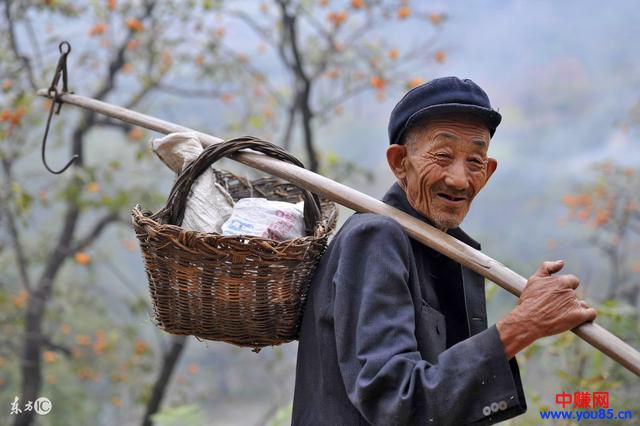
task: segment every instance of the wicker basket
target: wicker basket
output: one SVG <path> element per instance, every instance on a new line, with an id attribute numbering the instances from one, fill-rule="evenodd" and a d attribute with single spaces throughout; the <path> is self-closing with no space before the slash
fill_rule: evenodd
<path id="1" fill-rule="evenodd" d="M 218 182 L 225 186 L 234 200 L 254 196 L 275 200 L 295 202 L 305 199 L 304 213 L 307 236 L 282 242 L 250 236 L 223 236 L 219 234 L 185 230 L 176 225 L 182 222 L 187 198 L 193 181 L 218 159 L 246 148 L 301 166 L 299 161 L 277 146 L 251 137 L 243 137 L 210 146 L 180 174 L 170 194 L 166 207 L 154 214 L 142 211 L 138 204 L 132 211 L 132 219 L 142 252 L 153 306 L 154 323 L 171 334 L 192 335 L 202 339 L 223 341 L 237 345 L 258 349 L 264 346 L 285 343 L 296 339 L 309 285 L 318 262 L 325 250 L 329 233 L 334 229 L 336 221 L 336 205 L 326 200 L 320 202 L 317 196 L 288 183 L 271 178 L 264 178 L 250 182 L 226 172 L 216 171 Z"/>

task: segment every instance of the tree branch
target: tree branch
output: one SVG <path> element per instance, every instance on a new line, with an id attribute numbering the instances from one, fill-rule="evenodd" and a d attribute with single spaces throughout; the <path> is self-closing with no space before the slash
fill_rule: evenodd
<path id="1" fill-rule="evenodd" d="M 21 279 L 21 284 L 28 293 L 31 293 L 31 281 L 28 272 L 28 267 L 29 263 L 27 258 L 25 255 L 21 240 L 20 232 L 18 228 L 13 215 L 9 208 L 5 208 L 4 210 L 6 217 L 10 235 L 16 258 Z"/>
<path id="2" fill-rule="evenodd" d="M 289 150 L 291 141 L 292 132 L 296 114 L 297 108 L 295 100 L 289 107 L 287 117 L 287 123 L 285 127 L 285 132 L 282 141 L 281 145 L 285 150 Z"/>
<path id="3" fill-rule="evenodd" d="M 314 112 L 314 115 L 321 119 L 325 119 L 327 115 L 331 113 L 335 108 L 348 100 L 369 89 L 371 84 L 367 81 L 363 81 L 363 82 L 343 92 L 338 96 L 327 101 Z M 428 40 L 405 53 L 396 61 L 399 65 L 394 69 L 387 68 L 387 73 L 392 72 L 396 74 L 386 78 L 391 81 L 395 81 L 399 79 L 399 76 L 402 72 L 402 65 L 406 65 L 414 58 L 419 57 L 420 53 L 432 49 L 437 40 L 436 34 Z"/>
<path id="4" fill-rule="evenodd" d="M 157 41 L 155 37 L 151 37 L 148 46 L 149 55 L 148 56 L 146 66 L 146 78 L 141 89 L 134 95 L 133 95 L 125 105 L 125 108 L 131 109 L 138 105 L 148 94 L 152 89 L 157 88 L 161 80 L 165 74 L 165 72 L 161 72 L 159 77 L 153 79 L 153 70 L 156 60 L 156 56 L 154 53 L 154 46 Z M 158 22 L 154 15 L 149 10 L 149 15 L 152 22 L 152 30 L 157 31 Z"/>
<path id="5" fill-rule="evenodd" d="M 77 243 L 69 248 L 65 255 L 70 255 L 83 249 L 90 245 L 94 240 L 98 238 L 108 225 L 114 222 L 118 221 L 118 213 L 109 213 L 97 221 L 85 237 L 80 239 Z"/>
<path id="6" fill-rule="evenodd" d="M 37 68 L 41 70 L 43 69 L 42 64 L 42 56 L 43 58 L 42 52 L 38 43 L 37 37 L 32 23 L 30 19 L 26 15 L 25 20 L 25 25 L 27 29 L 27 33 L 30 41 L 33 53 L 32 57 Z"/>
<path id="7" fill-rule="evenodd" d="M 67 358 L 71 358 L 72 356 L 72 350 L 68 347 L 54 342 L 48 337 L 43 337 L 42 342 L 44 347 L 45 347 L 54 351 L 63 353 Z"/>
<path id="8" fill-rule="evenodd" d="M 141 90 L 136 93 L 125 105 L 124 107 L 128 109 L 132 109 L 144 99 L 152 89 L 157 88 L 159 83 L 154 80 L 154 81 L 148 83 L 143 86 Z"/>
<path id="9" fill-rule="evenodd" d="M 269 31 L 265 28 L 261 26 L 251 16 L 244 12 L 239 10 L 228 10 L 227 14 L 240 20 L 243 22 L 258 35 L 261 39 L 265 41 L 273 47 L 277 49 L 278 45 L 271 35 Z"/>
<path id="10" fill-rule="evenodd" d="M 30 60 L 27 56 L 20 53 L 15 36 L 15 31 L 13 18 L 11 14 L 11 0 L 5 0 L 5 17 L 7 21 L 9 43 L 14 54 L 22 63 L 24 68 L 26 71 L 29 84 L 34 92 L 38 89 L 38 85 L 36 83 Z"/>
<path id="11" fill-rule="evenodd" d="M 331 39 L 335 36 L 323 26 L 316 18 L 316 15 L 312 11 L 300 4 L 300 6 L 305 13 L 302 13 L 298 16 L 301 16 L 308 20 L 312 27 L 324 38 L 329 39 L 327 40 Z"/>
<path id="12" fill-rule="evenodd" d="M 311 74 L 311 79 L 314 80 L 324 72 L 328 65 L 331 57 L 337 50 L 336 35 L 338 26 L 334 32 L 326 30 L 322 24 L 317 20 L 312 12 L 308 11 L 306 13 L 299 15 L 305 17 L 316 30 L 327 42 L 327 48 L 320 55 L 320 59 L 315 70 Z"/>
<path id="13" fill-rule="evenodd" d="M 288 1 L 282 0 L 277 0 L 281 9 L 282 29 L 287 35 L 286 39 L 283 37 L 283 43 L 286 41 L 294 59 L 292 71 L 294 72 L 296 80 L 295 93 L 295 100 L 291 107 L 300 111 L 305 145 L 309 163 L 309 170 L 316 172 L 319 168 L 319 162 L 315 149 L 311 124 L 313 117 L 313 113 L 310 106 L 311 92 L 311 81 L 309 77 L 306 73 L 302 57 L 298 45 L 296 22 L 296 15 L 290 14 L 288 10 Z"/>
<path id="14" fill-rule="evenodd" d="M 159 374 L 153 387 L 145 412 L 142 423 L 143 426 L 152 426 L 151 416 L 157 412 L 160 407 L 171 378 L 178 362 L 187 342 L 187 336 L 173 336 L 171 345 L 168 351 L 163 354 L 162 363 Z"/>
<path id="15" fill-rule="evenodd" d="M 128 43 L 133 37 L 135 33 L 134 29 L 129 29 L 125 38 L 118 48 L 115 55 L 110 62 L 107 77 L 103 85 L 92 97 L 99 100 L 103 100 L 113 89 L 115 85 L 115 77 L 125 64 L 125 55 Z M 155 1 L 148 1 L 145 5 L 145 11 L 137 18 L 141 21 L 151 16 L 156 3 Z"/>
<path id="16" fill-rule="evenodd" d="M 288 14 L 285 3 L 281 2 L 282 6 L 283 30 L 288 31 L 289 47 L 294 59 L 293 68 L 296 73 L 297 77 L 307 84 L 310 84 L 309 78 L 305 71 L 302 57 L 299 50 L 298 45 L 296 26 L 296 16 Z"/>
<path id="17" fill-rule="evenodd" d="M 294 65 L 291 59 L 287 55 L 286 49 L 288 34 L 283 24 L 284 22 L 284 18 L 281 23 L 280 33 L 280 37 L 277 43 L 277 50 L 281 60 L 287 69 L 294 69 Z M 276 4 L 280 6 L 282 17 L 284 17 L 287 12 L 286 10 L 287 2 L 280 0 L 275 0 Z"/>
<path id="18" fill-rule="evenodd" d="M 3 210 L 5 214 L 11 240 L 16 258 L 22 285 L 27 292 L 31 294 L 31 280 L 28 271 L 29 261 L 25 254 L 19 229 L 14 218 L 13 214 L 7 205 Z M 11 185 L 13 178 L 11 170 L 11 164 L 8 159 L 3 157 L 2 160 L 3 169 L 5 176 L 7 186 Z"/>
<path id="19" fill-rule="evenodd" d="M 243 71 L 247 73 L 256 80 L 260 79 L 262 83 L 269 92 L 270 95 L 274 97 L 280 105 L 284 104 L 284 100 L 275 88 L 270 84 L 268 80 L 265 80 L 262 73 L 249 63 L 245 62 L 243 65 Z M 220 52 L 233 60 L 238 60 L 238 54 L 234 51 L 230 49 L 223 49 L 222 46 L 219 50 Z"/>

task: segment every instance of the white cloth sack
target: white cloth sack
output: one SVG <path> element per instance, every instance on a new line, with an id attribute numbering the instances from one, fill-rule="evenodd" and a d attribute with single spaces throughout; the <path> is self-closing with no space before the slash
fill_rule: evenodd
<path id="1" fill-rule="evenodd" d="M 273 201 L 262 198 L 244 198 L 236 202 L 231 216 L 222 226 L 222 233 L 229 236 L 240 235 L 246 235 L 267 238 L 279 241 L 289 240 L 305 236 L 305 229 L 302 202 L 296 204 L 278 201 Z"/>
<path id="2" fill-rule="evenodd" d="M 233 207 L 233 199 L 225 189 L 217 182 L 212 168 L 208 168 L 193 184 L 186 204 L 183 221 L 180 226 L 185 229 L 211 233 L 222 233 L 221 227 L 231 215 Z M 178 133 L 172 133 L 162 138 L 151 141 L 152 149 L 165 164 L 176 173 L 180 173 L 189 163 L 197 158 L 203 150 L 202 146 L 196 133 L 192 132 L 182 132 Z"/>

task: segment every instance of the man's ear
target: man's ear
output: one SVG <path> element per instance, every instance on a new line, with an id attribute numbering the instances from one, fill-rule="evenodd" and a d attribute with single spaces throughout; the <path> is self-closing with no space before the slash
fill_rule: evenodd
<path id="1" fill-rule="evenodd" d="M 388 163 L 390 168 L 398 180 L 401 181 L 406 177 L 405 160 L 407 154 L 407 150 L 406 146 L 398 144 L 393 144 L 388 147 L 386 152 L 387 158 Z"/>
<path id="2" fill-rule="evenodd" d="M 485 181 L 485 184 L 493 174 L 497 168 L 497 160 L 493 158 L 488 158 L 487 169 L 487 173 Z"/>

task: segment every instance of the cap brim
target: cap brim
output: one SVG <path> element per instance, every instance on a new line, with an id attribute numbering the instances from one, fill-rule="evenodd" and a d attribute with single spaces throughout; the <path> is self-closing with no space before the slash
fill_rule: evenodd
<path id="1" fill-rule="evenodd" d="M 452 103 L 439 105 L 432 105 L 417 111 L 408 118 L 404 126 L 395 139 L 391 144 L 396 144 L 410 127 L 417 122 L 429 116 L 434 115 L 459 113 L 470 114 L 476 116 L 486 123 L 492 138 L 496 129 L 501 122 L 502 116 L 496 110 L 475 105 Z"/>

